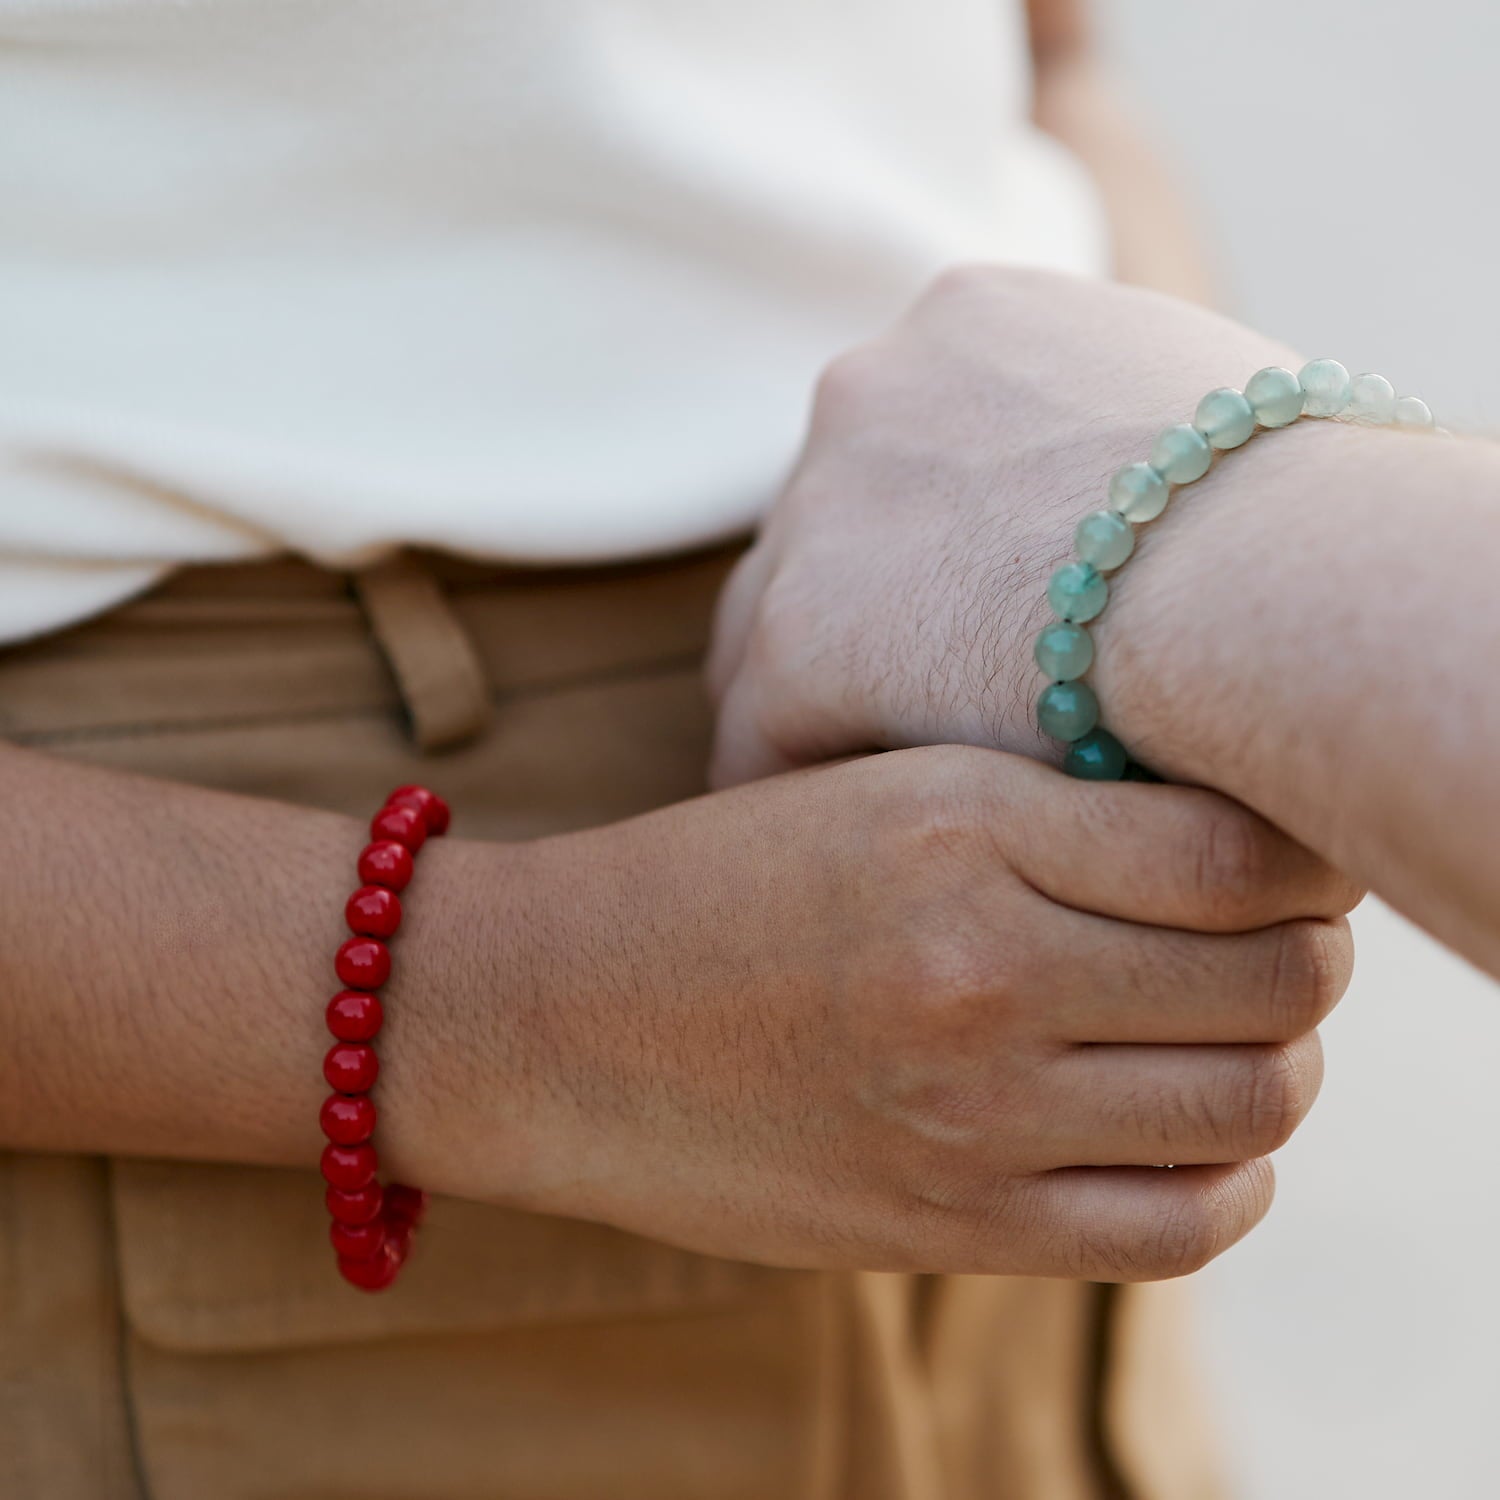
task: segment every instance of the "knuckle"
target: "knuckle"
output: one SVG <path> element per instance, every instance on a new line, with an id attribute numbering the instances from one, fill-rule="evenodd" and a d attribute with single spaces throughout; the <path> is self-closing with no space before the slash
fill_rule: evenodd
<path id="1" fill-rule="evenodd" d="M 1223 1231 L 1211 1204 L 1197 1195 L 1185 1199 L 1159 1215 L 1147 1229 L 1137 1253 L 1140 1273 L 1130 1278 L 1136 1280 L 1161 1280 L 1192 1274 L 1211 1262 L 1224 1245 Z"/>
<path id="2" fill-rule="evenodd" d="M 1367 888 L 1352 878 L 1331 867 L 1324 874 L 1321 884 L 1322 909 L 1331 916 L 1344 917 L 1353 911 L 1364 899 L 1368 892 Z"/>
<path id="3" fill-rule="evenodd" d="M 810 613 L 801 593 L 779 577 L 769 583 L 758 602 L 746 641 L 746 663 L 754 673 L 773 676 L 794 660 L 797 647 L 809 639 Z"/>
<path id="4" fill-rule="evenodd" d="M 994 265 L 981 262 L 956 262 L 947 266 L 934 277 L 929 288 L 929 296 L 935 300 L 964 299 L 994 286 L 1000 274 Z"/>
<path id="5" fill-rule="evenodd" d="M 880 345 L 872 342 L 852 347 L 831 360 L 819 375 L 814 389 L 813 421 L 816 427 L 860 418 L 879 397 L 888 379 L 889 355 Z"/>
<path id="6" fill-rule="evenodd" d="M 778 581 L 767 587 L 746 632 L 742 664 L 738 676 L 743 686 L 742 711 L 747 711 L 757 732 L 777 748 L 813 734 L 826 723 L 826 709 L 809 690 L 815 619 L 799 590 Z"/>
<path id="7" fill-rule="evenodd" d="M 903 775 L 901 829 L 902 838 L 926 864 L 946 865 L 955 862 L 966 869 L 979 859 L 989 860 L 994 855 L 994 833 L 981 791 L 970 771 L 978 757 L 986 753 L 955 745 L 903 752 L 901 756 Z"/>
<path id="8" fill-rule="evenodd" d="M 1268 846 L 1263 827 L 1252 816 L 1232 807 L 1216 806 L 1200 816 L 1192 858 L 1188 864 L 1191 899 L 1213 925 L 1229 925 L 1254 908 L 1270 874 Z"/>
<path id="9" fill-rule="evenodd" d="M 961 869 L 967 869 L 976 858 L 979 838 L 972 815 L 960 804 L 930 788 L 908 808 L 895 835 L 901 847 L 899 856 L 911 861 L 910 867 L 920 876 L 942 874 L 955 864 Z"/>
<path id="10" fill-rule="evenodd" d="M 1299 1053 L 1288 1047 L 1261 1048 L 1251 1063 L 1247 1079 L 1242 1088 L 1243 1101 L 1240 1109 L 1242 1148 L 1240 1155 L 1254 1157 L 1266 1155 L 1286 1144 L 1311 1107 L 1315 1090 Z"/>
<path id="11" fill-rule="evenodd" d="M 917 940 L 909 957 L 908 975 L 915 1014 L 919 1015 L 928 1031 L 938 1023 L 959 1024 L 969 1019 L 982 992 L 969 943 L 960 935 L 945 933 Z"/>
<path id="12" fill-rule="evenodd" d="M 1347 923 L 1310 920 L 1287 923 L 1278 928 L 1268 995 L 1272 1034 L 1287 1042 L 1313 1031 L 1341 1000 L 1352 973 L 1352 944 Z"/>
<path id="13" fill-rule="evenodd" d="M 968 1229 L 987 1219 L 991 1211 L 990 1196 L 974 1172 L 961 1169 L 949 1155 L 949 1159 L 939 1161 L 925 1160 L 909 1192 L 909 1208 L 921 1217 Z"/>
<path id="14" fill-rule="evenodd" d="M 959 971 L 912 968 L 909 990 L 904 976 L 867 1002 L 868 1024 L 863 1046 L 868 1060 L 856 1088 L 859 1107 L 886 1144 L 885 1155 L 892 1178 L 920 1196 L 931 1184 L 943 1185 L 977 1172 L 991 1188 L 995 1165 L 1025 1156 L 1028 1126 L 1044 1117 L 1034 1085 L 1006 1048 L 996 1048 L 994 1036 L 1007 1030 L 1004 1000 L 996 998 L 991 977 L 972 964 Z"/>
<path id="15" fill-rule="evenodd" d="M 1265 1213 L 1271 1201 L 1273 1177 L 1261 1164 L 1237 1170 L 1198 1190 L 1177 1194 L 1165 1192 L 1149 1213 L 1134 1218 L 1129 1226 L 1114 1234 L 1084 1231 L 1065 1256 L 1070 1273 L 1082 1278 L 1129 1282 L 1159 1281 L 1190 1275 L 1204 1268 L 1243 1236 Z"/>
<path id="16" fill-rule="evenodd" d="M 1232 1058 L 1184 1086 L 1145 1085 L 1130 1092 L 1121 1102 L 1118 1116 L 1123 1133 L 1164 1161 L 1176 1159 L 1188 1148 L 1210 1148 L 1225 1159 L 1246 1160 L 1266 1155 L 1285 1145 L 1310 1110 L 1321 1078 L 1315 1036 L 1290 1045 L 1237 1045 Z"/>
<path id="17" fill-rule="evenodd" d="M 974 935 L 960 931 L 946 931 L 913 941 L 895 970 L 897 993 L 893 998 L 907 1019 L 910 1043 L 946 1047 L 962 1046 L 980 1034 L 993 1019 L 992 997 L 1009 985 L 1006 975 L 999 973 Z"/>

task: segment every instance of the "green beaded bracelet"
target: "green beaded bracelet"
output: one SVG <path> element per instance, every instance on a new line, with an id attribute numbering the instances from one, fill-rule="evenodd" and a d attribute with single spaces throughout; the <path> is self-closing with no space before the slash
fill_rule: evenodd
<path id="1" fill-rule="evenodd" d="M 1389 381 L 1374 373 L 1353 376 L 1337 360 L 1321 359 L 1306 363 L 1298 374 L 1276 366 L 1256 372 L 1242 392 L 1226 387 L 1209 392 L 1198 405 L 1192 423 L 1168 427 L 1154 442 L 1148 462 L 1128 464 L 1113 476 L 1108 487 L 1109 507 L 1082 518 L 1075 534 L 1075 559 L 1060 565 L 1049 582 L 1046 596 L 1056 618 L 1036 638 L 1034 657 L 1047 683 L 1037 699 L 1036 720 L 1042 733 L 1065 744 L 1064 770 L 1082 779 L 1115 780 L 1149 777 L 1100 721 L 1099 699 L 1083 679 L 1094 664 L 1094 644 L 1085 626 L 1103 612 L 1110 594 L 1106 575 L 1123 566 L 1135 550 L 1135 530 L 1163 514 L 1174 488 L 1193 483 L 1208 472 L 1217 454 L 1243 445 L 1259 430 L 1287 427 L 1301 418 L 1335 418 L 1367 424 L 1432 430 L 1434 417 L 1425 402 L 1414 396 L 1397 397 Z"/>

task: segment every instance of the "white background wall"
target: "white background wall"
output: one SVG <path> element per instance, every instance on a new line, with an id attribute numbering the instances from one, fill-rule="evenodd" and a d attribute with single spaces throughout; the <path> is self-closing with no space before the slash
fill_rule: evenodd
<path id="1" fill-rule="evenodd" d="M 1350 997 L 1324 1030 L 1329 1072 L 1318 1110 L 1278 1161 L 1281 1189 L 1270 1221 L 1200 1279 L 1207 1351 L 1248 1500 L 1496 1500 L 1500 1488 L 1500 991 L 1384 909 L 1369 902 L 1356 917 L 1361 963 Z M 1400 388 L 1424 395 L 1446 425 L 1500 428 L 1500 0 L 1095 0 L 1121 68 L 1153 115 L 1219 238 L 1234 311 L 1312 354 L 1387 373 Z M 1474 692 L 1500 691 L 1500 662 L 1474 662 Z M 1461 618 L 1463 591 L 1500 589 L 1500 576 L 1455 580 L 1455 618 Z M 1500 768 L 1476 751 L 1472 776 L 1492 779 Z M 1411 513 L 1413 546 L 1421 544 L 1420 499 Z M 1350 754 L 1380 754 L 1380 746 L 1350 746 Z"/>

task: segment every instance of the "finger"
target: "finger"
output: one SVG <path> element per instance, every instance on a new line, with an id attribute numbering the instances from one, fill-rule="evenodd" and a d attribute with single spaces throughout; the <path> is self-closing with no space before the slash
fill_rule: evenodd
<path id="1" fill-rule="evenodd" d="M 1012 762 L 1031 785 L 1007 810 L 1006 846 L 1022 876 L 1056 902 L 1116 918 L 1204 932 L 1249 931 L 1294 918 L 1334 918 L 1348 913 L 1363 895 L 1359 887 L 1251 811 L 1203 789 L 1132 783 L 1079 782 L 1041 764 Z"/>
<path id="2" fill-rule="evenodd" d="M 1283 1046 L 1174 1047 L 1102 1046 L 1078 1048 L 1049 1064 L 1038 1098 L 1047 1122 L 1036 1138 L 1038 1158 L 1046 1164 L 1088 1166 L 1222 1163 L 1264 1157 L 1283 1146 L 1312 1107 L 1322 1081 L 1322 1047 L 1315 1033 Z"/>
<path id="3" fill-rule="evenodd" d="M 763 730 L 763 718 L 756 703 L 757 688 L 754 680 L 742 672 L 733 679 L 721 703 L 716 723 L 708 777 L 709 787 L 718 790 L 797 769 L 800 763 L 769 741 Z"/>
<path id="4" fill-rule="evenodd" d="M 1168 1279 L 1199 1270 L 1249 1232 L 1268 1211 L 1274 1194 L 1274 1174 L 1269 1162 L 1258 1160 L 1234 1164 L 1172 1168 L 1073 1168 L 1043 1174 L 1026 1182 L 1013 1203 L 1039 1231 L 1020 1273 L 1111 1282 L 1138 1282 Z"/>
<path id="5" fill-rule="evenodd" d="M 1056 987 L 1043 1020 L 1051 1037 L 1071 1043 L 1207 1044 L 1286 1043 L 1315 1030 L 1346 992 L 1353 970 L 1353 941 L 1347 919 L 1302 919 L 1243 934 L 1201 934 L 1121 922 L 1073 912 L 1056 930 L 1059 952 Z"/>
<path id="6" fill-rule="evenodd" d="M 710 693 L 716 702 L 723 702 L 732 680 L 741 669 L 756 608 L 773 567 L 774 552 L 764 535 L 739 559 L 722 588 L 716 606 L 712 641 L 706 666 L 706 677 Z"/>

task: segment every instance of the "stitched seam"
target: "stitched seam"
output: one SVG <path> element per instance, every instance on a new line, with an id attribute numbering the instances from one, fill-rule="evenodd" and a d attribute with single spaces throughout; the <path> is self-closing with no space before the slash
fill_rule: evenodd
<path id="1" fill-rule="evenodd" d="M 467 1329 L 486 1333 L 511 1329 L 590 1324 L 698 1315 L 740 1303 L 757 1290 L 754 1264 L 730 1262 L 737 1274 L 715 1273 L 712 1280 L 679 1279 L 675 1285 L 654 1287 L 624 1281 L 603 1292 L 557 1295 L 545 1288 L 506 1306 L 500 1314 L 458 1313 L 446 1307 L 424 1308 L 410 1322 L 364 1324 L 344 1322 L 339 1333 L 328 1331 L 327 1301 L 312 1294 L 293 1298 L 276 1294 L 250 1299 L 176 1301 L 170 1298 L 149 1300 L 126 1324 L 144 1343 L 173 1352 L 202 1355 L 222 1350 L 261 1352 L 293 1348 L 344 1347 L 379 1339 L 461 1333 Z M 221 1331 L 224 1319 L 253 1317 L 263 1310 L 302 1323 L 313 1322 L 314 1329 L 261 1343 Z M 207 1342 L 161 1338 L 136 1328 L 137 1321 L 148 1329 L 162 1304 L 190 1316 L 201 1337 L 205 1322 L 210 1330 Z"/>
<path id="2" fill-rule="evenodd" d="M 1139 1500 L 1138 1493 L 1124 1471 L 1109 1424 L 1108 1400 L 1119 1361 L 1118 1336 L 1124 1286 L 1097 1282 L 1091 1286 L 1083 1414 L 1085 1451 L 1097 1485 L 1099 1500 Z"/>
<path id="3" fill-rule="evenodd" d="M 261 715 L 222 715 L 189 720 L 142 721 L 113 725 L 87 726 L 68 729 L 12 732 L 4 737 L 9 743 L 24 746 L 52 745 L 206 732 L 230 729 L 248 729 L 349 719 L 389 717 L 396 712 L 394 706 L 371 706 L 336 710 L 313 709 L 298 713 L 280 713 Z"/>
<path id="4" fill-rule="evenodd" d="M 145 721 L 54 730 L 21 731 L 2 736 L 10 743 L 25 746 L 42 746 L 139 737 L 181 735 L 232 729 L 249 729 L 356 719 L 400 719 L 402 712 L 400 704 L 384 703 L 356 707 L 261 714 L 207 716 L 200 719 Z M 586 687 L 608 685 L 699 671 L 703 654 L 695 650 L 649 663 L 552 679 L 542 683 L 492 691 L 488 697 L 497 707 L 560 695 Z"/>
<path id="5" fill-rule="evenodd" d="M 113 1164 L 105 1157 L 101 1161 L 108 1264 L 114 1299 L 114 1318 L 118 1369 L 129 1462 L 136 1489 L 142 1500 L 146 1500 L 150 1493 L 142 1443 L 131 1346 L 133 1334 L 127 1317 L 122 1276 L 119 1220 L 115 1195 L 116 1189 Z"/>

